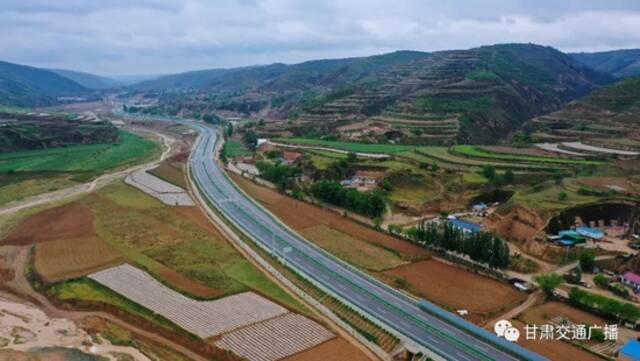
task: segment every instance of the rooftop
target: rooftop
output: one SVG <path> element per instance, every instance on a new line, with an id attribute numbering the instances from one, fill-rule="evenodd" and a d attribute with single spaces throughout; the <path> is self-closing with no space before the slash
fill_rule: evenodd
<path id="1" fill-rule="evenodd" d="M 623 278 L 631 282 L 635 283 L 640 284 L 640 275 L 637 274 L 632 272 L 627 272 L 623 274 Z"/>
<path id="2" fill-rule="evenodd" d="M 480 231 L 482 226 L 478 224 L 457 219 L 453 219 L 448 221 L 456 227 L 460 228 L 464 230 L 468 230 L 472 232 L 478 232 Z"/>
<path id="3" fill-rule="evenodd" d="M 627 341 L 619 351 L 620 354 L 623 354 L 631 358 L 636 360 L 640 360 L 640 341 L 633 339 L 634 340 Z"/>
<path id="4" fill-rule="evenodd" d="M 583 236 L 596 239 L 602 239 L 604 236 L 604 232 L 600 230 L 595 228 L 585 227 L 577 227 L 576 230 L 577 233 Z"/>

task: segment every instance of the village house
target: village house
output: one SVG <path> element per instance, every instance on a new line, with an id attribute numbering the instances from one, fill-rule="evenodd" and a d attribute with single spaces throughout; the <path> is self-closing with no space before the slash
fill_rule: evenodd
<path id="1" fill-rule="evenodd" d="M 282 153 L 281 160 L 284 165 L 293 165 L 302 155 L 301 153 L 288 151 L 283 151 Z"/>
<path id="2" fill-rule="evenodd" d="M 626 272 L 620 277 L 620 281 L 624 284 L 632 288 L 633 288 L 634 292 L 640 292 L 640 275 L 637 274 L 633 272 Z"/>
<path id="3" fill-rule="evenodd" d="M 385 173 L 382 171 L 375 171 L 357 170 L 354 175 L 350 178 L 343 180 L 341 184 L 348 187 L 365 188 L 369 189 L 374 187 L 378 185 L 384 178 Z"/>

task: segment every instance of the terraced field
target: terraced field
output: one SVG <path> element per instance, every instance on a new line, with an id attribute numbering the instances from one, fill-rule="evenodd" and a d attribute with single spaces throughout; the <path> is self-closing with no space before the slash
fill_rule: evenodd
<path id="1" fill-rule="evenodd" d="M 405 145 L 381 144 L 373 144 L 359 143 L 335 141 L 330 141 L 317 139 L 299 138 L 277 138 L 273 140 L 278 142 L 303 145 L 333 148 L 351 152 L 364 153 L 372 153 L 391 154 L 406 151 L 415 148 L 415 146 Z"/>
<path id="2" fill-rule="evenodd" d="M 452 153 L 461 155 L 467 157 L 500 161 L 532 163 L 557 164 L 570 165 L 590 165 L 594 166 L 601 165 L 605 162 L 591 160 L 573 159 L 567 159 L 563 158 L 513 154 L 490 152 L 473 145 L 455 145 L 451 147 Z"/>

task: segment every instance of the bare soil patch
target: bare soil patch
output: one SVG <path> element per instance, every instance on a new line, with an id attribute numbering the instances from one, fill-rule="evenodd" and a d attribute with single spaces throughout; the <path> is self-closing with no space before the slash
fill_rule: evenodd
<path id="1" fill-rule="evenodd" d="M 533 324 L 543 324 L 548 323 L 552 319 L 559 316 L 570 319 L 568 320 L 575 324 L 597 325 L 602 326 L 608 323 L 603 319 L 594 315 L 572 307 L 566 304 L 559 302 L 548 302 L 530 309 L 524 313 L 523 318 L 526 321 Z"/>
<path id="2" fill-rule="evenodd" d="M 577 179 L 577 183 L 584 186 L 606 190 L 616 190 L 629 193 L 636 193 L 640 192 L 640 190 L 636 184 L 632 182 L 630 178 L 617 177 L 582 177 Z"/>
<path id="3" fill-rule="evenodd" d="M 385 273 L 406 279 L 424 298 L 436 303 L 455 309 L 465 309 L 478 314 L 487 314 L 504 311 L 524 301 L 526 296 L 508 285 L 485 276 L 479 275 L 458 267 L 434 260 L 427 260 L 389 270 Z"/>
<path id="4" fill-rule="evenodd" d="M 305 202 L 294 199 L 258 185 L 237 175 L 231 174 L 232 179 L 252 197 L 258 201 L 288 225 L 296 230 L 303 230 L 310 227 L 322 225 L 335 229 L 352 237 L 393 250 L 401 254 L 403 258 L 411 260 L 428 258 L 430 253 L 423 248 L 402 240 L 392 237 L 359 224 L 331 211 L 325 210 Z"/>
<path id="5" fill-rule="evenodd" d="M 569 360 L 592 361 L 602 361 L 602 359 L 590 353 L 568 343 L 561 341 L 555 341 L 527 340 L 522 336 L 518 344 L 551 360 Z M 511 320 L 512 324 L 517 328 L 524 331 L 524 326 L 520 321 Z M 521 330 L 521 335 L 524 333 Z"/>
<path id="6" fill-rule="evenodd" d="M 90 273 L 122 263 L 124 259 L 121 254 L 108 245 L 105 241 L 95 235 L 91 237 L 61 239 L 37 244 L 35 250 L 35 267 L 39 275 L 47 282 L 55 282 L 86 275 Z"/>
<path id="7" fill-rule="evenodd" d="M 521 206 L 515 206 L 507 215 L 501 215 L 495 212 L 488 217 L 485 224 L 488 228 L 493 229 L 500 235 L 507 239 L 516 240 L 522 242 L 526 242 L 533 239 L 536 234 L 545 224 L 545 220 L 538 214 L 531 210 Z"/>
<path id="8" fill-rule="evenodd" d="M 338 360 L 363 361 L 369 361 L 369 358 L 360 350 L 342 338 L 336 338 L 310 349 L 283 359 L 282 361 L 315 361 Z"/>
<path id="9" fill-rule="evenodd" d="M 30 217 L 23 221 L 9 233 L 7 237 L 0 243 L 8 245 L 24 245 L 33 244 L 61 239 L 73 238 L 90 237 L 95 235 L 94 228 L 94 215 L 92 210 L 78 203 L 74 202 L 62 206 L 46 210 Z"/>

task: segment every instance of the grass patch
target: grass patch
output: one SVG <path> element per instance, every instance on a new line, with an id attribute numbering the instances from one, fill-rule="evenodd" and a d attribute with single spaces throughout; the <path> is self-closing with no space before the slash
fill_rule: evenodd
<path id="1" fill-rule="evenodd" d="M 31 173 L 23 175 L 19 173 L 13 174 L 0 174 L 0 206 L 13 201 L 18 201 L 25 198 L 39 194 L 51 192 L 72 186 L 76 184 L 68 175 L 58 173 L 54 174 L 39 173 L 35 174 Z"/>
<path id="2" fill-rule="evenodd" d="M 454 153 L 475 158 L 480 158 L 494 160 L 520 162 L 527 162 L 550 163 L 570 165 L 590 165 L 595 166 L 605 164 L 601 161 L 585 160 L 579 160 L 550 157 L 540 156 L 533 156 L 510 154 L 495 153 L 486 151 L 476 146 L 470 145 L 455 145 L 451 148 Z"/>
<path id="3" fill-rule="evenodd" d="M 171 285 L 168 281 L 164 280 L 160 268 L 168 267 L 189 278 L 197 281 L 204 285 L 221 291 L 222 297 L 250 290 L 254 290 L 297 310 L 305 310 L 299 303 L 265 276 L 242 256 L 224 237 L 208 224 L 208 220 L 196 210 L 184 212 L 174 207 L 168 207 L 151 197 L 123 183 L 119 183 L 102 188 L 98 193 L 85 197 L 82 202 L 94 210 L 96 217 L 96 233 L 135 264 L 142 267 L 156 278 L 166 284 Z"/>
<path id="4" fill-rule="evenodd" d="M 136 303 L 131 301 L 102 285 L 88 278 L 85 277 L 58 283 L 51 286 L 46 290 L 48 294 L 62 301 L 87 301 L 103 303 L 114 306 L 134 315 L 140 316 L 154 323 L 171 330 L 179 330 L 184 332 L 171 322 Z"/>
<path id="5" fill-rule="evenodd" d="M 406 263 L 397 254 L 386 249 L 359 239 L 352 237 L 347 234 L 323 225 L 318 225 L 302 230 L 303 236 L 309 239 L 336 256 L 360 268 L 375 271 L 379 271 L 396 267 Z"/>
<path id="6" fill-rule="evenodd" d="M 45 171 L 70 172 L 87 172 L 100 173 L 109 169 L 125 165 L 150 155 L 156 148 L 154 143 L 139 136 L 120 130 L 120 141 L 112 144 L 99 144 L 70 146 L 50 149 L 13 152 L 0 154 L 0 172 Z"/>
<path id="7" fill-rule="evenodd" d="M 406 151 L 415 148 L 415 146 L 407 145 L 381 144 L 371 144 L 350 142 L 334 141 L 330 141 L 317 139 L 299 138 L 276 138 L 275 142 L 313 146 L 332 148 L 344 150 L 351 152 L 366 153 L 376 153 L 391 154 Z"/>
<path id="8" fill-rule="evenodd" d="M 228 157 L 237 157 L 248 156 L 252 154 L 242 141 L 237 140 L 233 139 L 229 139 L 225 142 L 223 150 L 224 154 Z"/>

